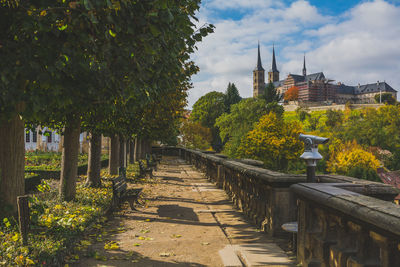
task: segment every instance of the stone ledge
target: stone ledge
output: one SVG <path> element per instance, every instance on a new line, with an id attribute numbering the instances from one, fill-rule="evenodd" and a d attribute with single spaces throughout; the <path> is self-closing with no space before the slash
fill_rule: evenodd
<path id="1" fill-rule="evenodd" d="M 343 189 L 349 186 L 346 183 L 336 184 L 303 183 L 290 186 L 293 191 L 300 199 L 304 199 L 323 207 L 328 207 L 339 212 L 343 213 L 352 218 L 379 228 L 381 230 L 395 235 L 400 237 L 400 206 L 396 205 L 392 203 L 360 194 L 356 192 Z"/>

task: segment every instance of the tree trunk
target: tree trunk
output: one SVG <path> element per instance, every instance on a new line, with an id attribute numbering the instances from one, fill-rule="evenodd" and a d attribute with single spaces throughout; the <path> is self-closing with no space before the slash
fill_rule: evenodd
<path id="1" fill-rule="evenodd" d="M 100 134 L 96 134 L 90 133 L 89 136 L 89 143 L 88 164 L 87 179 L 85 185 L 91 187 L 100 187 L 101 185 L 100 173 L 101 169 L 101 136 Z"/>
<path id="2" fill-rule="evenodd" d="M 25 156 L 24 129 L 24 123 L 17 114 L 11 121 L 1 121 L 0 124 L 0 197 L 8 207 L 8 205 L 11 207 L 10 211 L 15 215 L 17 208 L 17 196 L 24 195 L 25 186 L 24 173 Z"/>
<path id="3" fill-rule="evenodd" d="M 135 142 L 134 157 L 134 161 L 137 162 L 140 158 L 140 150 L 141 140 L 139 138 L 135 138 Z"/>
<path id="4" fill-rule="evenodd" d="M 135 162 L 134 156 L 135 146 L 135 142 L 136 141 L 132 140 L 128 143 L 130 143 L 129 156 L 129 163 L 132 164 Z"/>
<path id="5" fill-rule="evenodd" d="M 123 167 L 126 168 L 126 142 L 124 137 L 120 137 L 120 142 L 119 159 L 119 167 Z"/>
<path id="6" fill-rule="evenodd" d="M 109 174 L 112 175 L 118 175 L 119 159 L 119 137 L 116 135 L 115 135 L 110 138 L 111 139 L 109 151 Z"/>
<path id="7" fill-rule="evenodd" d="M 142 147 L 141 152 L 141 158 L 144 159 L 145 159 L 147 148 L 147 142 L 144 138 L 142 141 L 141 149 Z"/>
<path id="8" fill-rule="evenodd" d="M 63 201 L 69 201 L 75 199 L 76 189 L 76 181 L 78 165 L 79 144 L 80 128 L 80 119 L 78 118 L 68 117 L 65 127 L 64 134 L 64 141 L 62 149 L 61 171 L 60 178 L 60 185 L 59 189 L 60 199 Z"/>

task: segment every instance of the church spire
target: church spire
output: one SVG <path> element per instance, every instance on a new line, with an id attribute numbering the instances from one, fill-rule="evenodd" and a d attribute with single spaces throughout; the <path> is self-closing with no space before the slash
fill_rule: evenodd
<path id="1" fill-rule="evenodd" d="M 268 73 L 268 81 L 269 83 L 273 83 L 279 81 L 279 72 L 276 66 L 276 61 L 275 54 L 274 45 L 273 43 L 273 48 L 272 63 L 272 67 L 270 71 Z"/>
<path id="2" fill-rule="evenodd" d="M 304 54 L 303 68 L 302 72 L 303 70 L 303 75 L 305 78 L 306 74 L 306 67 L 305 56 L 305 52 Z"/>
<path id="3" fill-rule="evenodd" d="M 265 71 L 264 70 L 262 66 L 260 52 L 260 45 L 258 41 L 258 54 L 257 65 L 255 70 L 261 71 Z"/>
<path id="4" fill-rule="evenodd" d="M 279 72 L 277 69 L 276 64 L 275 53 L 274 48 L 274 44 L 273 46 L 273 53 L 272 57 L 273 55 L 272 62 L 272 67 L 271 71 L 274 72 Z"/>

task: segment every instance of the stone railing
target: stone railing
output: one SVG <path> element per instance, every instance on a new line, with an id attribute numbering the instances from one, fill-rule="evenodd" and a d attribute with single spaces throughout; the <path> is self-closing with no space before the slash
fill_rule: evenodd
<path id="1" fill-rule="evenodd" d="M 152 151 L 159 154 L 179 156 L 203 172 L 212 181 L 216 183 L 218 187 L 223 188 L 236 206 L 261 229 L 271 236 L 288 236 L 281 228 L 282 224 L 293 221 L 298 221 L 299 227 L 297 243 L 298 248 L 297 255 L 298 261 L 304 266 L 400 266 L 400 207 L 391 202 L 400 191 L 387 185 L 344 176 L 330 175 L 321 175 L 316 177 L 320 183 L 305 183 L 306 179 L 305 175 L 295 175 L 275 172 L 255 166 L 251 160 L 234 160 L 206 151 L 201 151 L 182 148 L 169 147 Z"/>
<path id="2" fill-rule="evenodd" d="M 302 266 L 400 266 L 400 206 L 389 202 L 366 196 L 356 192 L 364 192 L 362 187 L 350 187 L 346 184 L 309 183 L 293 185 L 292 189 L 298 198 L 298 226 L 297 257 Z"/>

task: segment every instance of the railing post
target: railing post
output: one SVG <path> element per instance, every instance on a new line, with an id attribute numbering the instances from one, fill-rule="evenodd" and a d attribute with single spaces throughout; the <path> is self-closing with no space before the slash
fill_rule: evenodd
<path id="1" fill-rule="evenodd" d="M 29 209 L 28 196 L 18 196 L 17 199 L 18 210 L 19 228 L 22 239 L 22 243 L 23 245 L 27 245 L 28 241 L 28 235 L 30 219 Z"/>

